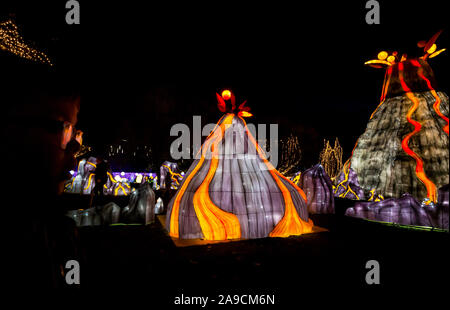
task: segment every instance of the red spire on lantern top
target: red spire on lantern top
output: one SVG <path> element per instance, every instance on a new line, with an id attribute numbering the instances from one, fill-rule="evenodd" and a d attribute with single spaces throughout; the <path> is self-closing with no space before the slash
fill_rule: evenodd
<path id="1" fill-rule="evenodd" d="M 236 100 L 234 94 L 229 90 L 224 90 L 220 96 L 217 92 L 216 94 L 218 105 L 219 110 L 224 113 L 228 112 L 229 113 L 236 113 L 237 111 L 238 116 L 243 117 L 249 117 L 254 115 L 250 113 L 250 107 L 246 106 L 245 107 L 246 101 L 242 102 L 236 109 Z M 231 104 L 231 108 L 227 107 L 227 101 L 230 100 Z"/>

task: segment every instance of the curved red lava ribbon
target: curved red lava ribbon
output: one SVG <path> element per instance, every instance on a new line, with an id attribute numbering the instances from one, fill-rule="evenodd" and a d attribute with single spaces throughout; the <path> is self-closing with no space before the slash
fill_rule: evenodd
<path id="1" fill-rule="evenodd" d="M 417 97 L 415 97 L 410 88 L 405 83 L 403 74 L 404 66 L 402 62 L 398 63 L 399 75 L 399 79 L 403 89 L 406 93 L 407 96 L 413 103 L 412 107 L 409 110 L 406 117 L 407 117 L 408 122 L 414 126 L 414 130 L 406 135 L 401 144 L 403 149 L 407 154 L 415 159 L 416 163 L 416 175 L 422 182 L 425 186 L 427 190 L 427 197 L 435 203 L 437 198 L 436 191 L 436 187 L 434 183 L 426 176 L 423 166 L 423 160 L 413 151 L 411 149 L 408 144 L 410 138 L 421 130 L 421 123 L 411 118 L 412 114 L 415 112 L 419 105 L 419 101 Z"/>
<path id="2" fill-rule="evenodd" d="M 435 102 L 433 106 L 435 112 L 448 124 L 443 127 L 443 131 L 448 135 L 449 135 L 449 117 L 448 119 L 445 115 L 444 116 L 440 110 L 440 108 L 441 100 L 432 86 L 430 80 L 424 76 L 423 72 L 423 68 L 417 60 L 411 60 L 411 62 L 414 66 L 419 67 L 418 71 L 418 75 L 427 83 L 427 86 L 430 91 L 434 97 L 435 98 Z"/>

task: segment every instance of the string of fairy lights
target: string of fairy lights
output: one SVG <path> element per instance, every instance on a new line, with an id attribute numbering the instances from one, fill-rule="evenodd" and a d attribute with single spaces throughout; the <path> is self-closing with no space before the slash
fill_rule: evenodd
<path id="1" fill-rule="evenodd" d="M 338 176 L 343 166 L 342 162 L 343 150 L 339 143 L 338 137 L 336 139 L 333 148 L 328 140 L 324 141 L 324 147 L 320 154 L 320 162 L 327 174 L 333 179 Z"/>
<path id="2" fill-rule="evenodd" d="M 46 54 L 31 47 L 27 44 L 25 42 L 19 33 L 17 25 L 11 20 L 6 20 L 8 21 L 0 22 L 0 49 L 7 51 L 16 55 L 22 58 L 45 64 L 52 66 L 52 64 L 49 58 Z"/>

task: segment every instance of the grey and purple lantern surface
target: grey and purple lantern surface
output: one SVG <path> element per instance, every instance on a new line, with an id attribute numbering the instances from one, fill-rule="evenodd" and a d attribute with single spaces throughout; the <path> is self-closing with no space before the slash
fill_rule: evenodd
<path id="1" fill-rule="evenodd" d="M 412 225 L 433 227 L 433 221 L 430 215 L 430 209 L 426 207 L 409 194 L 405 194 L 400 198 L 392 198 L 377 202 L 357 202 L 354 207 L 347 209 L 345 215 L 359 218 L 363 218 L 376 221 L 388 222 L 406 225 Z"/>
<path id="2" fill-rule="evenodd" d="M 166 224 L 171 236 L 186 239 L 201 238 L 213 240 L 219 240 L 237 238 L 260 238 L 269 236 L 285 236 L 310 232 L 312 228 L 312 222 L 309 218 L 303 191 L 273 168 L 266 158 L 249 131 L 243 118 L 237 115 L 230 113 L 223 116 L 202 146 L 200 159 L 196 159 L 190 167 L 177 192 L 168 205 Z M 278 235 L 278 229 L 287 222 L 285 231 Z M 289 220 L 295 219 L 295 223 L 289 223 Z M 291 227 L 291 232 L 286 227 Z"/>
<path id="3" fill-rule="evenodd" d="M 431 226 L 444 229 L 449 230 L 449 186 L 448 184 L 438 189 L 438 200 L 436 204 L 431 202 L 425 203 L 424 207 L 428 214 L 433 225 Z"/>
<path id="4" fill-rule="evenodd" d="M 74 220 L 77 226 L 94 226 L 114 224 L 119 222 L 120 214 L 120 207 L 113 202 L 110 202 L 105 205 L 99 206 L 94 207 L 83 210 L 84 209 L 76 210 L 71 210 L 66 213 L 66 215 Z"/>
<path id="5" fill-rule="evenodd" d="M 89 157 L 85 164 L 84 165 L 84 170 L 83 174 L 84 184 L 82 191 L 83 194 L 89 194 L 91 193 L 95 186 L 95 170 L 97 161 L 95 157 Z"/>
<path id="6" fill-rule="evenodd" d="M 449 206 L 449 189 L 450 185 L 449 184 L 442 186 L 438 191 L 438 205 L 440 205 L 448 208 Z"/>
<path id="7" fill-rule="evenodd" d="M 164 203 L 160 196 L 156 201 L 155 208 L 155 214 L 163 214 L 164 212 Z"/>
<path id="8" fill-rule="evenodd" d="M 77 172 L 73 180 L 71 190 L 70 188 L 70 192 L 75 193 L 81 193 L 84 186 L 85 182 L 84 166 L 86 163 L 86 159 L 83 159 L 79 161 Z"/>
<path id="9" fill-rule="evenodd" d="M 335 213 L 334 204 L 334 200 L 333 185 L 331 180 L 321 165 L 317 164 L 311 168 L 301 173 L 298 185 L 305 193 L 307 198 L 307 204 L 308 212 L 312 214 L 320 214 Z"/>
<path id="10" fill-rule="evenodd" d="M 351 168 L 346 168 L 345 165 L 340 174 L 336 177 L 335 182 L 335 186 L 334 193 L 335 197 L 344 198 L 355 200 L 365 200 L 365 195 L 363 190 L 360 186 L 358 181 L 358 177 L 355 171 Z"/>
<path id="11" fill-rule="evenodd" d="M 171 189 L 178 189 L 183 177 L 182 173 L 179 168 L 177 163 L 172 162 L 168 161 L 164 161 L 160 168 L 160 188 L 165 190 L 168 186 Z"/>
<path id="12" fill-rule="evenodd" d="M 148 183 L 143 183 L 139 188 L 135 190 L 130 194 L 130 198 L 129 203 L 122 211 L 121 216 L 121 221 L 128 223 L 136 223 L 149 224 L 155 221 L 155 194 Z"/>

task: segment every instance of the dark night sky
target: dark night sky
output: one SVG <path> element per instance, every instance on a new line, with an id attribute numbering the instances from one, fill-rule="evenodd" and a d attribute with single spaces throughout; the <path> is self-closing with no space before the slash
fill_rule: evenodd
<path id="1" fill-rule="evenodd" d="M 136 143 L 152 145 L 162 162 L 170 144 L 169 130 L 171 125 L 179 122 L 190 123 L 193 115 L 203 115 L 204 123 L 215 122 L 220 116 L 215 100 L 215 92 L 227 86 L 235 91 L 239 102 L 246 99 L 255 116 L 252 123 L 278 123 L 282 134 L 293 132 L 300 135 L 305 165 L 313 164 L 318 158 L 324 138 L 333 139 L 338 136 L 347 157 L 357 138 L 364 130 L 370 115 L 378 103 L 384 71 L 363 66 L 364 61 L 374 58 L 380 50 L 395 50 L 413 55 L 421 51 L 416 46 L 417 41 L 429 39 L 438 29 L 445 29 L 438 41 L 438 47 L 449 47 L 447 22 L 448 12 L 439 1 L 381 1 L 381 25 L 366 25 L 365 20 L 365 1 L 337 1 L 327 4 L 321 0 L 306 4 L 303 0 L 294 6 L 288 2 L 273 1 L 268 3 L 254 2 L 250 5 L 234 4 L 228 1 L 214 4 L 197 4 L 193 2 L 142 5 L 139 1 L 107 2 L 81 1 L 81 25 L 65 25 L 65 2 L 46 4 L 36 1 L 32 6 L 16 1 L 0 11 L 2 19 L 12 13 L 26 39 L 45 49 L 55 62 L 57 69 L 70 74 L 68 81 L 75 81 L 81 90 L 81 111 L 78 125 L 85 133 L 85 143 L 93 145 L 112 143 L 126 137 Z M 441 89 L 448 93 L 448 52 L 430 61 Z"/>

